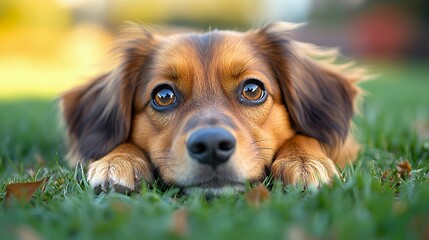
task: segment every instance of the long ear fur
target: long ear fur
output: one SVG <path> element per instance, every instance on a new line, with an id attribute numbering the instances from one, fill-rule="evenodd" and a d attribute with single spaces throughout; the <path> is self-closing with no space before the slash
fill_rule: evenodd
<path id="1" fill-rule="evenodd" d="M 363 69 L 351 68 L 349 64 L 341 66 L 332 64 L 337 55 L 337 51 L 332 49 L 323 50 L 312 45 L 294 41 L 289 38 L 291 27 L 285 23 L 278 23 L 269 25 L 253 33 L 263 54 L 271 65 L 282 91 L 283 99 L 291 118 L 292 126 L 298 133 L 316 138 L 322 143 L 329 146 L 335 146 L 341 143 L 346 139 L 355 107 L 356 97 L 361 90 L 354 84 L 361 79 L 364 73 Z"/>
<path id="2" fill-rule="evenodd" d="M 62 111 L 68 135 L 69 149 L 68 157 L 71 165 L 80 161 L 95 160 L 101 158 L 119 144 L 125 142 L 128 138 L 131 126 L 131 120 L 133 97 L 135 89 L 139 81 L 143 79 L 142 72 L 145 65 L 150 59 L 151 53 L 155 44 L 155 38 L 149 33 L 143 30 L 138 36 L 127 40 L 123 40 L 119 43 L 120 61 L 119 66 L 109 73 L 99 77 L 88 84 L 71 90 L 65 93 L 61 97 L 61 101 Z"/>

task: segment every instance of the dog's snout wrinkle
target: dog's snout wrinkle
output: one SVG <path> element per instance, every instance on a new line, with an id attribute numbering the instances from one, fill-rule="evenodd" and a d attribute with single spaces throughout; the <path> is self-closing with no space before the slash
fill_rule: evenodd
<path id="1" fill-rule="evenodd" d="M 195 116 L 189 120 L 183 128 L 184 132 L 188 132 L 195 128 L 199 126 L 207 125 L 208 126 L 218 126 L 223 125 L 229 127 L 233 129 L 236 129 L 237 127 L 236 123 L 229 117 L 225 115 L 221 114 L 216 114 L 215 117 L 199 117 Z"/>
<path id="2" fill-rule="evenodd" d="M 210 128 L 203 128 L 196 131 L 190 136 L 187 142 L 187 147 L 189 155 L 194 159 L 201 163 L 210 165 L 214 168 L 219 165 L 226 162 L 230 157 L 234 153 L 236 144 L 236 139 L 230 132 L 223 128 L 212 127 Z"/>

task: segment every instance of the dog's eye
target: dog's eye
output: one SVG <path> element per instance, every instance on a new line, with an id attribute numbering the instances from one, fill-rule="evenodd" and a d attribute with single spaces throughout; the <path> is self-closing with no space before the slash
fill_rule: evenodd
<path id="1" fill-rule="evenodd" d="M 170 86 L 166 85 L 164 85 L 157 87 L 153 92 L 152 97 L 152 101 L 155 107 L 160 108 L 168 107 L 176 102 L 176 96 L 173 90 Z"/>
<path id="2" fill-rule="evenodd" d="M 250 79 L 245 82 L 241 91 L 241 101 L 247 102 L 250 103 L 261 103 L 265 100 L 266 96 L 265 88 L 263 84 L 263 83 L 258 80 L 254 79 Z"/>

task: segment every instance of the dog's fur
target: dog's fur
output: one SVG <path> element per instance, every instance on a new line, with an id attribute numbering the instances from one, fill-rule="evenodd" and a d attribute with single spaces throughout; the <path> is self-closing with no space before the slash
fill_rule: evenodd
<path id="1" fill-rule="evenodd" d="M 70 147 L 69 158 L 72 165 L 78 161 L 89 162 L 88 179 L 92 186 L 106 191 L 110 187 L 134 190 L 141 179 L 151 184 L 157 175 L 163 182 L 186 189 L 200 189 L 214 195 L 243 189 L 244 183 L 262 181 L 269 173 L 286 184 L 318 185 L 328 183 L 339 174 L 336 164 L 341 167 L 355 159 L 358 147 L 348 135 L 360 90 L 355 84 L 362 78 L 361 70 L 347 66 L 332 65 L 338 52 L 331 50 L 325 50 L 290 39 L 291 24 L 277 23 L 243 33 L 230 31 L 214 31 L 197 34 L 190 33 L 163 37 L 143 29 L 118 45 L 121 53 L 120 64 L 114 70 L 97 78 L 88 84 L 65 93 L 62 97 L 62 105 Z M 234 153 L 226 162 L 216 167 L 200 163 L 191 157 L 186 147 L 189 137 L 197 130 L 209 127 L 223 128 L 233 135 L 237 142 Z M 260 80 L 265 86 L 267 99 L 259 104 L 246 104 L 240 101 L 240 88 L 248 78 Z M 157 111 L 151 104 L 154 89 L 161 84 L 168 84 L 175 92 L 177 104 L 166 111 Z"/>

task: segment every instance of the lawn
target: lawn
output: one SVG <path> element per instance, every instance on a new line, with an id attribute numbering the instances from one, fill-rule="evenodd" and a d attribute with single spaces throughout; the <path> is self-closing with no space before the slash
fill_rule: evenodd
<path id="1" fill-rule="evenodd" d="M 64 160 L 65 150 L 62 130 L 58 123 L 58 113 L 55 99 L 3 99 L 0 103 L 0 200 L 3 204 L 0 208 L 0 239 L 161 239 L 165 238 L 180 239 L 384 239 L 429 239 L 429 72 L 424 64 L 412 64 L 380 67 L 381 75 L 375 80 L 360 84 L 367 92 L 360 116 L 355 118 L 356 128 L 355 133 L 363 146 L 358 163 L 344 170 L 345 181 L 336 181 L 333 186 L 304 192 L 300 188 L 284 187 L 275 181 L 269 185 L 272 189 L 269 196 L 261 200 L 259 205 L 245 193 L 235 197 L 224 197 L 208 200 L 201 196 L 178 196 L 178 189 L 164 189 L 142 186 L 141 193 L 128 196 L 113 193 L 96 196 L 87 185 L 82 169 L 70 169 Z M 38 189 L 29 203 L 17 202 L 4 206 L 7 183 L 34 181 L 50 176 L 43 188 Z M 409 161 L 412 169 L 409 174 L 397 165 Z"/>

